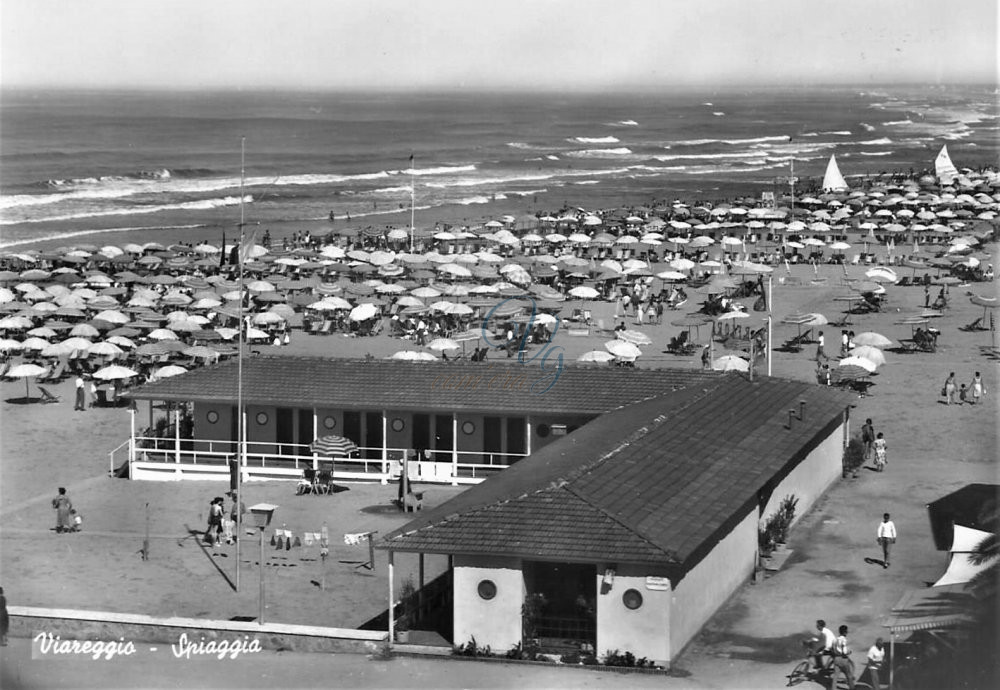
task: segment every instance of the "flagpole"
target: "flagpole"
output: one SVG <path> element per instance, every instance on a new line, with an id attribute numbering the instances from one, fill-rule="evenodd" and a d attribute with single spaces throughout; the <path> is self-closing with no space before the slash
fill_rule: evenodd
<path id="1" fill-rule="evenodd" d="M 240 240 L 238 255 L 238 290 L 239 294 L 238 317 L 239 321 L 237 406 L 236 413 L 238 417 L 237 422 L 238 449 L 236 473 L 236 526 L 236 556 L 235 588 L 238 593 L 240 589 L 240 545 L 242 541 L 242 498 L 241 491 L 243 466 L 245 462 L 245 437 L 243 406 L 243 375 L 244 341 L 243 306 L 244 294 L 244 258 L 246 254 L 245 247 L 244 227 L 245 223 L 244 210 L 245 152 L 245 137 L 241 137 L 240 206 L 240 222 L 239 226 Z"/>
<path id="2" fill-rule="evenodd" d="M 415 184 L 414 180 L 415 176 L 415 165 L 414 156 L 411 154 L 410 159 L 411 187 L 411 212 L 410 235 L 410 252 L 414 252 L 414 228 L 415 206 Z"/>

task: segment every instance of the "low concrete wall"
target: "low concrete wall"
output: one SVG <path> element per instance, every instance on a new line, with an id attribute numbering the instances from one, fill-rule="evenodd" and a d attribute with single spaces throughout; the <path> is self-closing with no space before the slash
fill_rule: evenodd
<path id="1" fill-rule="evenodd" d="M 67 640 L 154 642 L 175 645 L 184 633 L 189 643 L 229 640 L 233 642 L 257 640 L 262 649 L 313 652 L 375 653 L 383 648 L 387 639 L 387 632 L 272 623 L 261 625 L 252 622 L 212 620 L 176 617 L 160 618 L 138 614 L 124 614 L 112 612 L 9 606 L 11 637 L 33 638 L 40 633 L 49 633 Z"/>

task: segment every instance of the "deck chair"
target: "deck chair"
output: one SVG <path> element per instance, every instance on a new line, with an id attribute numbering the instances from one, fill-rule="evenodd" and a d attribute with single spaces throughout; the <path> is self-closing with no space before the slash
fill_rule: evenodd
<path id="1" fill-rule="evenodd" d="M 316 480 L 314 485 L 316 493 L 328 494 L 331 490 L 331 486 L 333 478 L 332 476 L 332 472 L 328 471 L 319 471 L 316 476 Z"/>
<path id="2" fill-rule="evenodd" d="M 860 264 L 861 256 L 860 254 L 854 254 L 850 262 L 852 266 L 853 265 L 856 266 Z"/>
<path id="3" fill-rule="evenodd" d="M 60 401 L 60 397 L 55 395 L 42 386 L 38 386 L 39 391 L 42 395 L 42 399 L 41 399 L 43 403 L 56 403 Z"/>
<path id="4" fill-rule="evenodd" d="M 326 320 L 322 325 L 316 332 L 318 334 L 328 335 L 332 332 L 333 324 L 333 320 Z"/>

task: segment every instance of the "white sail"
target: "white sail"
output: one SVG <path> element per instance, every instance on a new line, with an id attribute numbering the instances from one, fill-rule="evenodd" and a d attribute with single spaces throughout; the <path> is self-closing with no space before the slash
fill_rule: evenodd
<path id="1" fill-rule="evenodd" d="M 834 155 L 831 155 L 824 177 L 822 187 L 823 191 L 844 191 L 848 190 L 848 186 L 844 178 L 839 169 Z"/>
<path id="2" fill-rule="evenodd" d="M 935 161 L 935 173 L 941 183 L 947 184 L 953 181 L 954 178 L 958 176 L 958 171 L 949 156 L 946 145 L 944 145 L 938 155 Z"/>

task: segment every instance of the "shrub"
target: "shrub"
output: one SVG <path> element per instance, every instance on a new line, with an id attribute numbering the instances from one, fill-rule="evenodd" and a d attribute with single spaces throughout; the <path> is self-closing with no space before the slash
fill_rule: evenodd
<path id="1" fill-rule="evenodd" d="M 458 656 L 477 657 L 490 657 L 494 656 L 489 645 L 483 646 L 479 646 L 474 636 L 470 640 L 470 641 L 457 647 L 453 648 L 453 654 Z"/>
<path id="2" fill-rule="evenodd" d="M 843 456 L 843 470 L 845 478 L 849 472 L 854 476 L 857 476 L 858 471 L 864 462 L 864 445 L 859 435 L 850 439 Z"/>
<path id="3" fill-rule="evenodd" d="M 541 647 L 536 644 L 528 643 L 523 645 L 519 642 L 505 653 L 505 658 L 517 660 L 543 661 L 547 661 L 550 659 L 541 656 Z"/>
<path id="4" fill-rule="evenodd" d="M 637 659 L 632 653 L 627 651 L 621 653 L 617 650 L 609 650 L 606 654 L 604 660 L 604 665 L 612 667 L 647 668 L 656 668 L 656 664 L 644 657 Z"/>

